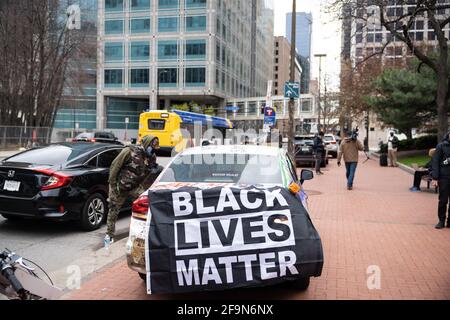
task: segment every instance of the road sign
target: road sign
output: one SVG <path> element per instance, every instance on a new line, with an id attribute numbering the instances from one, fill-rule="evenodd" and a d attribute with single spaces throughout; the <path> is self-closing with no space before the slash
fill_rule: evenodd
<path id="1" fill-rule="evenodd" d="M 285 98 L 296 99 L 300 97 L 300 83 L 298 82 L 286 82 L 285 85 Z"/>
<path id="2" fill-rule="evenodd" d="M 276 122 L 276 111 L 270 106 L 266 106 L 264 110 L 264 124 L 269 126 L 271 127 L 275 126 Z"/>

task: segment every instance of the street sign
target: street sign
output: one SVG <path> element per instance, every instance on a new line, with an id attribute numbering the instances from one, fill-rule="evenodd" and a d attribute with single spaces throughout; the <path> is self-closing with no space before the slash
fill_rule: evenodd
<path id="1" fill-rule="evenodd" d="M 276 111 L 269 105 L 270 106 L 265 105 L 267 106 L 264 109 L 264 124 L 269 126 L 272 127 L 276 125 Z"/>
<path id="2" fill-rule="evenodd" d="M 129 119 L 127 116 L 125 119 L 125 124 L 129 124 Z"/>
<path id="3" fill-rule="evenodd" d="M 298 82 L 286 82 L 285 85 L 285 98 L 294 99 L 296 99 L 300 97 L 300 83 Z"/>

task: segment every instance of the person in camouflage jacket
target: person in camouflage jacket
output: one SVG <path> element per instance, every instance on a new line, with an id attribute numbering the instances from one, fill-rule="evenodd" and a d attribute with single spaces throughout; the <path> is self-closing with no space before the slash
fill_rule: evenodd
<path id="1" fill-rule="evenodd" d="M 159 139 L 153 136 L 149 135 L 143 138 L 139 146 L 132 145 L 125 147 L 113 162 L 110 168 L 109 181 L 109 211 L 107 221 L 107 232 L 106 236 L 112 242 L 115 232 L 115 226 L 121 208 L 130 197 L 133 201 L 137 198 L 149 187 L 148 182 L 149 178 L 157 171 L 162 171 L 156 162 L 156 156 L 155 152 L 159 147 Z"/>

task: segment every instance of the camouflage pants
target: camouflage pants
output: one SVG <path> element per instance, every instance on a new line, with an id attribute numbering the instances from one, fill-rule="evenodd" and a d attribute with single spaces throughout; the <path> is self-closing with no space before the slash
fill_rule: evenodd
<path id="1" fill-rule="evenodd" d="M 127 192 L 120 192 L 114 188 L 110 188 L 109 195 L 109 211 L 107 219 L 107 235 L 113 238 L 115 233 L 115 226 L 121 209 L 128 199 L 132 201 L 136 200 L 146 189 L 140 186 Z"/>

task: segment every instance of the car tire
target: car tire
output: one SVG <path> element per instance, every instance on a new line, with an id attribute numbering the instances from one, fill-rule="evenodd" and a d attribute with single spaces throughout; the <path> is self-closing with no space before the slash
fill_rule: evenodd
<path id="1" fill-rule="evenodd" d="M 290 282 L 290 286 L 295 289 L 303 291 L 307 290 L 310 284 L 310 277 L 306 277 Z"/>
<path id="2" fill-rule="evenodd" d="M 145 274 L 139 273 L 139 277 L 144 281 L 148 280 L 147 279 L 147 275 Z"/>
<path id="3" fill-rule="evenodd" d="M 24 219 L 24 217 L 20 216 L 6 214 L 2 214 L 3 217 L 9 221 L 13 222 L 20 221 Z"/>
<path id="4" fill-rule="evenodd" d="M 104 196 L 98 193 L 91 195 L 85 203 L 81 216 L 81 226 L 83 230 L 90 231 L 96 230 L 100 228 L 103 223 L 106 219 L 108 209 L 106 200 L 105 200 Z"/>

